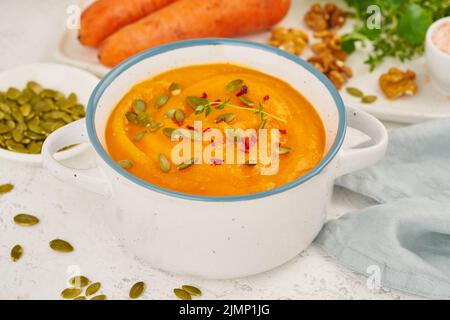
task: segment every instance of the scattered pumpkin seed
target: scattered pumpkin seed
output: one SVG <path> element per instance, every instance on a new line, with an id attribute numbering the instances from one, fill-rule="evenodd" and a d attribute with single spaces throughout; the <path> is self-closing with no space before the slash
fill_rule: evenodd
<path id="1" fill-rule="evenodd" d="M 182 289 L 176 288 L 178 289 L 174 289 L 173 291 L 176 297 L 177 296 L 179 299 L 184 300 L 192 300 L 191 294 L 186 291 Z"/>
<path id="2" fill-rule="evenodd" d="M 75 249 L 73 247 L 71 244 L 64 240 L 58 239 L 57 239 L 50 241 L 50 243 L 49 244 L 52 249 L 58 252 L 66 253 L 71 252 Z"/>
<path id="3" fill-rule="evenodd" d="M 131 288 L 129 293 L 129 297 L 132 299 L 136 299 L 140 297 L 144 292 L 145 290 L 145 286 L 144 282 L 136 282 Z"/>
<path id="4" fill-rule="evenodd" d="M 133 101 L 132 107 L 135 113 L 138 114 L 146 111 L 147 105 L 145 101 L 141 99 L 137 99 Z"/>
<path id="5" fill-rule="evenodd" d="M 122 160 L 118 161 L 119 166 L 120 166 L 125 169 L 128 169 L 132 167 L 133 166 L 133 162 L 130 160 Z"/>
<path id="6" fill-rule="evenodd" d="M 347 93 L 355 97 L 361 98 L 365 95 L 364 94 L 360 89 L 353 87 L 347 87 L 346 89 Z"/>
<path id="7" fill-rule="evenodd" d="M 243 85 L 244 81 L 240 79 L 237 79 L 232 81 L 228 84 L 227 85 L 225 89 L 227 93 L 231 93 L 236 91 L 240 87 Z"/>
<path id="8" fill-rule="evenodd" d="M 216 117 L 215 122 L 218 123 L 223 121 L 227 123 L 228 123 L 232 122 L 235 118 L 235 114 L 231 113 L 225 113 L 227 114 L 223 114 Z"/>
<path id="9" fill-rule="evenodd" d="M 72 299 L 77 297 L 81 294 L 82 290 L 83 289 L 77 288 L 65 288 L 61 293 L 61 297 L 65 299 Z"/>
<path id="10" fill-rule="evenodd" d="M 70 279 L 69 278 L 69 283 L 73 286 L 77 288 L 81 288 L 87 286 L 90 282 L 90 281 L 87 277 L 80 275 L 79 276 L 75 276 Z"/>
<path id="11" fill-rule="evenodd" d="M 95 296 L 89 300 L 107 300 L 107 296 L 102 294 L 103 295 L 99 295 Z"/>
<path id="12" fill-rule="evenodd" d="M 279 147 L 279 154 L 282 155 L 289 153 L 292 151 L 292 148 L 288 147 Z"/>
<path id="13" fill-rule="evenodd" d="M 21 245 L 15 245 L 12 249 L 10 255 L 13 262 L 15 262 L 19 260 L 22 257 L 23 253 L 23 247 L 22 249 Z"/>
<path id="14" fill-rule="evenodd" d="M 255 106 L 255 103 L 247 97 L 245 96 L 240 96 L 239 98 L 243 104 L 244 103 L 247 106 L 251 107 Z"/>
<path id="15" fill-rule="evenodd" d="M 169 98 L 167 95 L 163 94 L 158 97 L 157 98 L 155 102 L 156 109 L 157 107 L 158 109 L 162 107 L 168 102 Z"/>
<path id="16" fill-rule="evenodd" d="M 183 110 L 179 109 L 177 109 L 174 114 L 174 118 L 176 122 L 180 125 L 184 122 L 185 118 L 185 114 Z"/>
<path id="17" fill-rule="evenodd" d="M 171 167 L 171 164 L 167 157 L 163 154 L 159 154 L 158 159 L 158 164 L 160 168 L 161 171 L 166 173 L 170 171 Z"/>
<path id="18" fill-rule="evenodd" d="M 188 168 L 194 164 L 196 160 L 195 158 L 192 158 L 184 162 L 177 166 L 177 170 L 183 170 Z"/>
<path id="19" fill-rule="evenodd" d="M 0 195 L 3 194 L 4 194 L 8 193 L 14 189 L 14 186 L 12 184 L 8 183 L 6 184 L 4 184 L 0 185 Z"/>
<path id="20" fill-rule="evenodd" d="M 73 299 L 74 300 L 87 300 L 85 296 L 80 296 Z"/>
<path id="21" fill-rule="evenodd" d="M 13 219 L 16 224 L 23 226 L 32 226 L 37 224 L 38 222 L 39 224 L 39 219 L 36 217 L 32 215 L 22 213 L 22 214 L 15 215 Z"/>
<path id="22" fill-rule="evenodd" d="M 201 290 L 196 287 L 188 285 L 183 285 L 182 288 L 184 290 L 190 294 L 190 295 L 195 296 L 201 296 L 202 294 Z"/>
<path id="23" fill-rule="evenodd" d="M 370 104 L 373 103 L 377 100 L 377 96 L 373 95 L 367 95 L 369 96 L 364 96 L 361 101 L 364 103 Z"/>
<path id="24" fill-rule="evenodd" d="M 85 292 L 86 296 L 90 296 L 96 293 L 100 290 L 101 286 L 102 285 L 98 282 L 96 282 L 91 284 L 87 287 Z"/>
<path id="25" fill-rule="evenodd" d="M 172 83 L 169 88 L 169 90 L 172 96 L 177 96 L 181 94 L 181 85 L 177 83 Z"/>

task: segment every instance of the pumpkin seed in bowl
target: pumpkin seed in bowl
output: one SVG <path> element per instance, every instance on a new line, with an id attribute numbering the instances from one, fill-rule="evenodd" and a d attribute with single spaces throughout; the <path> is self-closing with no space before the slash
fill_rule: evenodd
<path id="1" fill-rule="evenodd" d="M 77 94 L 73 93 L 67 95 L 55 90 L 43 87 L 34 81 L 29 81 L 23 91 L 17 88 L 11 87 L 4 92 L 0 92 L 0 148 L 15 152 L 30 154 L 40 154 L 43 143 L 49 134 L 61 127 L 72 122 L 85 117 L 85 109 L 83 105 L 78 102 Z"/>

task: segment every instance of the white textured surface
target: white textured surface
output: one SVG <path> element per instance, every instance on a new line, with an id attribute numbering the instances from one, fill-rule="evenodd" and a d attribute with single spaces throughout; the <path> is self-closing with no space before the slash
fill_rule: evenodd
<path id="1" fill-rule="evenodd" d="M 103 293 L 114 299 L 127 298 L 129 288 L 134 281 L 144 280 L 149 286 L 144 299 L 173 299 L 172 289 L 181 285 L 191 283 L 201 287 L 207 299 L 397 299 L 413 297 L 389 289 L 371 290 L 366 286 L 366 278 L 339 265 L 316 247 L 312 246 L 292 261 L 279 268 L 257 276 L 238 280 L 220 281 L 193 279 L 171 275 L 148 267 L 137 259 L 124 253 L 100 218 L 99 212 L 113 212 L 115 206 L 98 197 L 57 181 L 42 169 L 0 160 L 0 183 L 11 182 L 16 186 L 14 191 L 0 198 L 0 299 L 58 299 L 60 291 L 65 287 L 68 277 L 79 271 L 93 280 L 103 282 Z M 4 69 L 23 64 L 39 61 L 49 61 L 59 36 L 58 32 L 64 25 L 66 5 L 79 1 L 58 0 L 1 0 L 0 5 L 0 68 Z M 369 201 L 342 189 L 336 189 L 329 217 L 333 218 L 350 211 L 370 205 Z M 39 216 L 41 224 L 30 228 L 18 227 L 12 223 L 12 217 L 21 211 Z M 74 253 L 63 255 L 51 251 L 47 243 L 54 238 L 62 238 L 71 242 L 75 248 Z M 11 262 L 9 256 L 10 249 L 19 242 L 24 248 L 24 257 L 16 263 Z M 75 166 L 93 166 L 93 155 L 89 152 L 78 158 L 70 161 Z M 351 131 L 351 142 L 359 141 L 361 137 Z"/>

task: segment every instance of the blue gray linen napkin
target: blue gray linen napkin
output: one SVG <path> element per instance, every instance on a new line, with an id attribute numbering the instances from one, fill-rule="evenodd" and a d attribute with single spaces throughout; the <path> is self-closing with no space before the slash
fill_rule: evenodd
<path id="1" fill-rule="evenodd" d="M 355 271 L 366 274 L 371 266 L 379 267 L 382 285 L 410 293 L 432 298 L 450 299 L 450 118 L 398 129 L 390 132 L 389 145 L 386 156 L 381 162 L 371 167 L 338 179 L 336 184 L 376 200 L 379 204 L 328 222 L 314 241 L 337 260 Z"/>

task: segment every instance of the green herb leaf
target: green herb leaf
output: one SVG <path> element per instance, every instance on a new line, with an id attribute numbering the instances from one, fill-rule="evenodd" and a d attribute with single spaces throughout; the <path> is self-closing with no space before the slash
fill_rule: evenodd
<path id="1" fill-rule="evenodd" d="M 199 106 L 203 106 L 209 103 L 209 102 L 207 99 L 199 97 L 192 96 L 188 96 L 186 99 L 186 103 L 191 107 L 194 109 L 195 109 Z"/>
<path id="2" fill-rule="evenodd" d="M 255 106 L 254 102 L 247 97 L 245 96 L 241 96 L 238 98 L 242 101 L 241 102 L 250 107 L 251 107 Z"/>
<path id="3" fill-rule="evenodd" d="M 432 24 L 433 20 L 432 14 L 417 4 L 411 4 L 406 7 L 406 9 L 401 13 L 397 28 L 397 34 L 402 38 L 409 44 L 414 46 L 422 44 L 424 41 L 425 37 L 428 27 Z"/>

